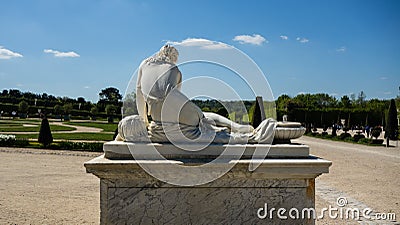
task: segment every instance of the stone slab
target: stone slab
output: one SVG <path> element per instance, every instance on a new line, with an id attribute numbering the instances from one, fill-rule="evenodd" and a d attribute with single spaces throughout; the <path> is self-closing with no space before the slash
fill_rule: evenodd
<path id="1" fill-rule="evenodd" d="M 214 159 L 222 146 L 212 146 L 206 150 L 206 155 L 199 154 L 194 157 L 187 153 L 183 153 L 169 145 L 157 145 L 163 154 L 171 156 L 164 160 L 152 159 L 145 148 L 138 152 L 149 158 L 137 159 L 126 158 L 118 159 L 111 159 L 106 157 L 107 152 L 119 150 L 118 154 L 125 153 L 129 150 L 127 145 L 120 142 L 109 142 L 104 145 L 105 154 L 85 163 L 86 171 L 100 177 L 100 224 L 280 224 L 315 224 L 315 220 L 307 217 L 302 217 L 302 209 L 309 209 L 315 207 L 315 178 L 324 173 L 328 173 L 331 162 L 317 157 L 308 155 L 308 147 L 304 145 L 280 145 L 272 146 L 276 154 L 283 149 L 288 149 L 304 151 L 301 157 L 295 158 L 282 157 L 253 160 L 248 159 L 254 153 L 254 149 L 246 148 L 245 157 L 236 160 L 228 159 L 219 161 L 212 165 L 216 168 L 233 165 L 230 170 L 218 178 L 208 183 L 195 186 L 178 186 L 161 181 L 148 174 L 141 166 L 146 165 L 154 166 L 163 173 L 171 173 L 166 165 L 171 163 L 183 166 L 196 166 Z M 257 213 L 266 206 L 268 210 L 282 208 L 288 210 L 295 208 L 299 210 L 301 216 L 297 219 L 280 219 L 276 213 L 268 213 L 266 218 L 259 218 Z M 260 165 L 253 171 L 248 170 L 251 162 L 256 162 Z M 197 176 L 208 176 L 207 170 L 199 170 Z M 130 147 L 141 148 L 149 144 L 140 143 Z M 175 171 L 176 178 L 188 179 Z"/>
<path id="2" fill-rule="evenodd" d="M 103 150 L 106 158 L 113 159 L 133 159 L 131 152 L 134 149 L 135 155 L 140 155 L 143 159 L 147 159 L 151 158 L 153 153 L 150 150 L 154 148 L 166 158 L 170 159 L 175 158 L 214 158 L 224 153 L 227 158 L 244 151 L 242 158 L 252 158 L 253 156 L 257 157 L 257 152 L 255 155 L 255 149 L 258 148 L 258 152 L 262 154 L 268 151 L 267 158 L 309 158 L 309 147 L 301 144 L 278 144 L 274 145 L 262 144 L 245 144 L 247 145 L 239 144 L 232 145 L 224 144 L 212 144 L 203 149 L 201 145 L 195 146 L 189 146 L 181 145 L 182 149 L 170 143 L 138 143 L 115 141 L 104 143 Z M 198 151 L 194 151 L 182 150 L 186 147 L 189 149 L 202 149 Z"/>

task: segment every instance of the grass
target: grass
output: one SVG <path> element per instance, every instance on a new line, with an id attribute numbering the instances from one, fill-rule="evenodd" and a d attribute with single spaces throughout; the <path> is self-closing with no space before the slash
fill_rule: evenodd
<path id="1" fill-rule="evenodd" d="M 111 141 L 113 138 L 113 134 L 105 133 L 52 133 L 53 139 L 73 140 L 81 140 L 100 141 Z M 19 138 L 36 139 L 38 138 L 38 134 L 16 134 L 16 137 Z"/>
<path id="2" fill-rule="evenodd" d="M 65 124 L 72 125 L 80 126 L 91 127 L 99 128 L 103 129 L 104 132 L 113 132 L 117 129 L 118 125 L 119 124 L 114 123 L 110 124 L 111 123 L 93 122 L 65 122 Z"/>
<path id="3" fill-rule="evenodd" d="M 110 141 L 113 139 L 113 135 L 118 126 L 116 123 L 112 124 L 101 122 L 65 122 L 62 124 L 99 128 L 103 129 L 103 132 L 95 133 L 84 132 L 74 133 L 52 133 L 54 139 L 72 140 L 76 140 L 103 141 Z M 0 120 L 0 132 L 13 132 L 17 138 L 21 139 L 37 139 L 40 128 L 41 120 L 36 120 L 17 119 L 13 120 Z M 76 130 L 76 128 L 59 125 L 54 125 L 50 124 L 51 131 L 71 131 Z M 36 132 L 32 134 L 19 134 L 19 132 Z M 23 124 L 28 124 L 32 126 L 23 126 Z"/>
<path id="4" fill-rule="evenodd" d="M 22 126 L 22 124 L 19 125 L 15 124 L 11 124 L 6 126 L 2 124 L 0 127 L 0 132 L 39 132 L 40 128 L 40 124 L 34 124 L 38 126 Z M 54 125 L 50 124 L 50 127 L 51 131 L 71 131 L 76 130 L 75 128 L 57 125 Z"/>

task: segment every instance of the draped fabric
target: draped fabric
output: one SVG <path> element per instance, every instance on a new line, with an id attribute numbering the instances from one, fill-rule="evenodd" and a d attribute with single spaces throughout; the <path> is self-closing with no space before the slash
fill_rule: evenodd
<path id="1" fill-rule="evenodd" d="M 119 135 L 124 141 L 133 142 L 151 142 L 162 143 L 171 142 L 188 143 L 192 142 L 201 143 L 237 144 L 256 143 L 271 144 L 274 137 L 274 131 L 276 127 L 276 121 L 272 119 L 265 119 L 253 132 L 245 133 L 230 133 L 227 129 L 213 126 L 205 119 L 201 120 L 199 126 L 192 126 L 183 124 L 163 122 L 164 123 L 152 121 L 146 128 L 144 120 L 139 115 L 132 115 L 134 116 L 129 116 L 120 121 L 118 128 Z"/>

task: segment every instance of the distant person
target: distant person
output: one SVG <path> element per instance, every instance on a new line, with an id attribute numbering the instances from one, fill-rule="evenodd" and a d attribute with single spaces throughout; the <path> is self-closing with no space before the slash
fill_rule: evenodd
<path id="1" fill-rule="evenodd" d="M 366 125 L 365 129 L 368 139 L 370 135 L 370 133 L 371 127 L 368 125 Z"/>
<path id="2" fill-rule="evenodd" d="M 338 126 L 335 122 L 335 124 L 333 124 L 332 129 L 332 136 L 337 136 L 337 132 Z"/>

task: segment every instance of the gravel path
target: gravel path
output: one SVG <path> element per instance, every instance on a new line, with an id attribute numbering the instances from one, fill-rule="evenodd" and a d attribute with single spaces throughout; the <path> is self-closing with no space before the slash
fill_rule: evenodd
<path id="1" fill-rule="evenodd" d="M 104 130 L 100 128 L 81 126 L 65 124 L 61 122 L 49 122 L 51 123 L 49 124 L 62 126 L 75 128 L 75 130 L 69 131 L 52 131 L 52 133 L 98 133 L 103 131 Z M 0 132 L 3 134 L 35 134 L 39 133 L 38 131 L 36 132 Z M 111 132 L 106 132 L 109 133 L 113 133 Z"/>
<path id="2" fill-rule="evenodd" d="M 99 182 L 98 178 L 90 174 L 86 174 L 83 164 L 86 161 L 99 155 L 99 153 L 56 151 L 46 150 L 0 148 L 0 224 L 99 224 Z"/>
<path id="3" fill-rule="evenodd" d="M 99 155 L 99 153 L 8 148 L 0 147 L 0 224 L 99 224 L 99 181 L 97 177 L 86 173 L 83 163 Z M 325 174 L 317 178 L 316 199 L 316 205 L 317 211 L 330 205 L 335 206 L 337 196 L 348 198 L 349 204 L 372 207 L 376 212 L 395 212 L 398 218 L 400 214 L 400 179 L 399 175 L 400 167 L 400 148 L 372 147 L 329 141 L 307 137 L 303 137 L 295 141 L 307 144 L 311 147 L 311 153 L 320 157 L 333 161 L 329 174 Z M 326 218 L 317 220 L 316 224 L 360 224 L 352 220 L 335 220 Z M 369 221 L 365 224 L 386 224 L 375 221 Z"/>
<path id="4" fill-rule="evenodd" d="M 311 154 L 324 158 L 333 162 L 329 174 L 325 174 L 319 177 L 316 182 L 317 190 L 316 193 L 317 199 L 325 201 L 325 205 L 319 204 L 320 207 L 328 207 L 329 204 L 336 206 L 336 202 L 337 197 L 345 197 L 354 201 L 348 204 L 357 203 L 362 203 L 371 208 L 376 212 L 385 213 L 395 213 L 399 222 L 400 210 L 400 178 L 399 174 L 400 168 L 400 147 L 394 147 L 389 148 L 381 147 L 374 147 L 349 143 L 337 142 L 307 137 L 303 137 L 295 141 L 309 145 L 311 150 Z M 330 189 L 330 195 L 322 192 L 327 189 Z M 340 196 L 334 193 L 343 193 L 344 196 Z M 326 188 L 318 189 L 321 185 Z M 371 224 L 385 224 L 376 222 Z"/>

